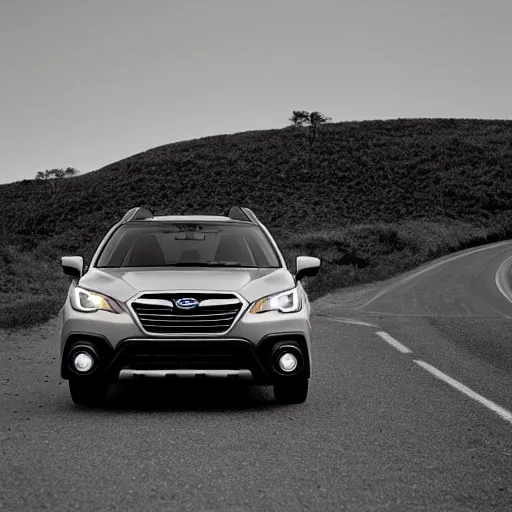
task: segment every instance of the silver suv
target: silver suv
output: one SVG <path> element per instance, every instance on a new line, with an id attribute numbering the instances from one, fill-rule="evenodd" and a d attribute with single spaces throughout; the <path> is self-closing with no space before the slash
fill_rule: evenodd
<path id="1" fill-rule="evenodd" d="M 311 367 L 311 345 L 310 306 L 307 295 L 301 283 L 303 277 L 316 275 L 320 266 L 318 257 L 297 256 L 295 275 L 290 272 L 273 238 L 249 208 L 232 207 L 228 216 L 155 216 L 147 209 L 139 207 L 130 210 L 110 230 L 99 245 L 87 271 L 80 256 L 62 257 L 63 271 L 72 278 L 67 299 L 60 313 L 62 322 L 61 345 L 61 376 L 68 381 L 74 403 L 90 406 L 100 405 L 105 401 L 109 384 L 132 379 L 227 379 L 261 385 L 273 385 L 275 399 L 281 403 L 300 403 L 306 401 Z"/>

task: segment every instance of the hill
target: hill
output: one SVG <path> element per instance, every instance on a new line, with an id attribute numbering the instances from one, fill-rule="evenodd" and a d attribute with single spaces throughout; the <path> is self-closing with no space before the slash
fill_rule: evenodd
<path id="1" fill-rule="evenodd" d="M 308 169 L 307 146 L 304 130 L 293 127 L 210 137 L 162 146 L 137 154 L 85 175 L 66 179 L 53 195 L 43 182 L 31 180 L 0 186 L 0 232 L 4 254 L 19 254 L 36 268 L 45 261 L 58 272 L 58 258 L 65 254 L 81 254 L 87 260 L 108 228 L 133 206 L 147 206 L 157 214 L 220 213 L 235 204 L 251 207 L 283 246 L 289 263 L 299 253 L 318 255 L 325 261 L 320 275 L 308 284 L 313 298 L 337 287 L 388 277 L 435 257 L 461 248 L 510 237 L 512 230 L 512 122 L 457 119 L 398 119 L 400 120 L 333 123 L 322 126 L 313 156 L 313 170 Z M 10 293 L 29 294 L 29 289 L 23 278 L 5 283 L 5 270 L 0 276 L 0 303 L 9 303 Z M 63 301 L 68 278 L 58 275 L 54 299 Z M 20 273 L 10 264 L 3 262 L 13 278 Z M 4 317 L 4 325 L 15 324 Z"/>

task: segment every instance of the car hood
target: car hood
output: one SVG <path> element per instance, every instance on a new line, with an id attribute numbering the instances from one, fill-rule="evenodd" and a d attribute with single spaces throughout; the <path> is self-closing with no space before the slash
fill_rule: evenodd
<path id="1" fill-rule="evenodd" d="M 257 269 L 238 268 L 204 269 L 177 268 L 157 270 L 153 269 L 131 268 L 100 269 L 92 268 L 80 280 L 79 285 L 94 291 L 107 295 L 120 301 L 125 302 L 138 293 L 145 291 L 213 291 L 237 292 L 250 303 L 264 296 L 292 288 L 295 284 L 294 278 L 288 270 L 283 268 Z"/>

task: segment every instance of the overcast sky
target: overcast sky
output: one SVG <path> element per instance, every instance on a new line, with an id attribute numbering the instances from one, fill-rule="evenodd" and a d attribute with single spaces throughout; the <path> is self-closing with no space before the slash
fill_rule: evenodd
<path id="1" fill-rule="evenodd" d="M 419 117 L 512 118 L 512 0 L 45 0 L 0 0 L 0 184 L 33 177 L 41 169 L 72 166 L 84 173 L 145 150 L 171 142 L 211 135 L 285 126 L 293 110 L 319 110 L 336 121 Z"/>

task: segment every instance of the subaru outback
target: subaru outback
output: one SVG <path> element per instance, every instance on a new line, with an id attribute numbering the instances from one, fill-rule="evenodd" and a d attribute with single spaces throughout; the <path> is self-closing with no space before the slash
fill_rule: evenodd
<path id="1" fill-rule="evenodd" d="M 72 277 L 67 299 L 61 310 L 61 376 L 69 381 L 71 398 L 77 405 L 96 406 L 105 402 L 109 384 L 136 379 L 222 379 L 258 385 L 272 385 L 275 399 L 280 403 L 301 403 L 306 400 L 311 369 L 311 345 L 310 304 L 301 280 L 318 272 L 320 259 L 308 256 L 297 256 L 294 274 L 289 270 L 277 245 L 269 232 L 249 208 L 232 207 L 227 216 L 155 216 L 146 208 L 138 207 L 130 210 L 110 229 L 97 248 L 87 269 L 81 256 L 64 256 L 61 260 L 64 273 Z"/>

